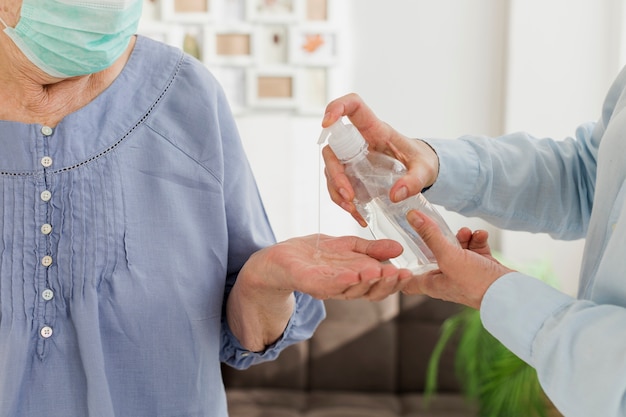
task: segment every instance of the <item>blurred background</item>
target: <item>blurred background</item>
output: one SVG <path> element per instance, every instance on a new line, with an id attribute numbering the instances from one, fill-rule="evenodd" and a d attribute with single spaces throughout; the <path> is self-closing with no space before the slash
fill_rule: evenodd
<path id="1" fill-rule="evenodd" d="M 573 135 L 578 124 L 599 119 L 604 94 L 626 60 L 626 7 L 621 0 L 203 0 L 147 0 L 140 32 L 186 49 L 203 61 L 221 82 L 228 95 L 271 222 L 279 240 L 319 232 L 332 235 L 357 234 L 370 238 L 347 214 L 331 203 L 325 188 L 318 140 L 325 102 L 352 91 L 360 94 L 379 117 L 410 137 L 455 138 L 464 134 L 496 136 L 521 129 L 539 137 L 565 138 Z M 558 242 L 547 236 L 498 230 L 477 219 L 467 218 L 441 210 L 453 231 L 465 225 L 490 230 L 492 247 L 514 263 L 547 262 L 554 271 L 558 288 L 575 295 L 584 241 Z"/>

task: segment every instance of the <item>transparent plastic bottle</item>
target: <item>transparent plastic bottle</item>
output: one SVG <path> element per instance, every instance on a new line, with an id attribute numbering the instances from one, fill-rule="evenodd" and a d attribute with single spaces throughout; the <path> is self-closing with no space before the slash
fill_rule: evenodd
<path id="1" fill-rule="evenodd" d="M 406 216 L 409 211 L 415 209 L 426 214 L 436 222 L 446 237 L 458 247 L 458 240 L 439 213 L 421 193 L 397 203 L 392 202 L 389 197 L 391 186 L 406 173 L 406 167 L 398 160 L 380 152 L 369 151 L 365 140 L 352 124 L 344 124 L 341 118 L 328 128 L 323 129 L 318 143 L 321 144 L 328 140 L 329 145 L 337 157 L 345 166 L 345 171 L 355 192 L 355 204 L 359 212 L 368 223 L 368 227 L 375 238 L 388 238 L 399 242 L 404 248 L 403 254 L 389 261 L 400 268 L 406 268 L 418 275 L 438 268 L 434 255 L 423 240 L 407 221 Z"/>

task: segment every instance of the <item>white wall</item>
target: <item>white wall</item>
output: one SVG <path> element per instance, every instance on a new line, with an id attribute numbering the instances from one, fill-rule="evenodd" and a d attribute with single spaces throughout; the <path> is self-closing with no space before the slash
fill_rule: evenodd
<path id="1" fill-rule="evenodd" d="M 576 127 L 581 123 L 598 120 L 605 93 L 620 67 L 619 52 L 621 17 L 620 1 L 568 0 L 512 0 L 509 41 L 505 123 L 505 131 L 525 130 L 537 136 L 560 139 L 573 135 Z M 515 232 L 504 232 L 501 237 L 502 251 L 522 262 L 549 257 L 552 261 L 553 268 L 563 290 L 571 294 L 576 293 L 584 240 L 569 242 L 556 241 L 546 236 Z"/>
<path id="2" fill-rule="evenodd" d="M 598 118 L 603 95 L 625 58 L 622 0 L 335 0 L 339 5 L 338 17 L 343 28 L 341 58 L 334 84 L 334 96 L 353 91 L 360 93 L 378 115 L 403 132 L 411 136 L 453 138 L 465 133 L 494 135 L 522 129 L 539 136 L 565 137 L 572 134 L 579 123 Z M 347 215 L 330 203 L 323 184 L 319 178 L 319 149 L 315 143 L 320 130 L 320 117 L 295 117 L 267 115 L 239 117 L 238 121 L 273 224 L 280 239 L 301 234 L 317 233 L 318 215 L 321 209 L 321 232 L 331 234 L 360 233 L 359 229 Z M 550 259 L 563 290 L 575 293 L 582 241 L 564 243 L 542 236 L 492 230 L 493 240 L 507 258 L 521 262 Z M 480 221 L 444 213 L 453 230 L 468 223 L 471 227 L 488 227 Z M 318 211 L 318 194 L 322 201 Z"/>

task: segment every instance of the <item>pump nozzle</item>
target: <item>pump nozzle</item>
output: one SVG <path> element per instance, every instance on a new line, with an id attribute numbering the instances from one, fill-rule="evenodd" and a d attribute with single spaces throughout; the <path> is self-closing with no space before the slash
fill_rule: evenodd
<path id="1" fill-rule="evenodd" d="M 329 145 L 335 154 L 340 160 L 345 161 L 354 157 L 363 151 L 367 146 L 366 141 L 352 124 L 345 124 L 342 119 L 338 119 L 335 123 L 328 127 L 323 129 L 318 140 L 318 144 L 323 144 L 327 139 L 329 144 Z"/>

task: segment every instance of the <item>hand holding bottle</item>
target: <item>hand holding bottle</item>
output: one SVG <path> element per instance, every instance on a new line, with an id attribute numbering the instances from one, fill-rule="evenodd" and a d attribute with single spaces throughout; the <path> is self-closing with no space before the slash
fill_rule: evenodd
<path id="1" fill-rule="evenodd" d="M 424 188 L 433 184 L 438 176 L 438 158 L 434 151 L 425 143 L 419 140 L 409 139 L 379 119 L 357 94 L 348 94 L 329 103 L 321 127 L 328 128 L 343 116 L 347 116 L 353 125 L 357 128 L 368 143 L 369 148 L 388 154 L 399 160 L 406 166 L 407 170 L 403 176 L 397 180 L 390 190 L 389 195 L 391 201 L 397 202 L 417 194 Z M 333 201 L 349 213 L 363 226 L 367 224 L 353 203 L 355 193 L 345 173 L 345 168 L 330 148 L 326 146 L 323 151 L 323 155 L 326 167 L 325 171 L 328 190 Z"/>
<path id="2" fill-rule="evenodd" d="M 416 210 L 425 213 L 433 219 L 452 244 L 458 246 L 458 241 L 436 209 L 419 193 L 396 203 L 390 199 L 390 188 L 406 175 L 407 169 L 400 161 L 389 155 L 369 148 L 367 142 L 353 124 L 345 124 L 342 118 L 328 127 L 323 129 L 318 144 L 327 140 L 332 151 L 344 167 L 344 173 L 351 185 L 355 196 L 353 202 L 358 212 L 367 223 L 374 237 L 392 239 L 401 244 L 404 252 L 390 260 L 396 267 L 409 269 L 413 274 L 418 275 L 438 268 L 435 257 L 422 239 L 408 223 L 406 218 L 409 211 Z"/>
<path id="3" fill-rule="evenodd" d="M 428 274 L 424 274 L 408 281 L 402 292 L 406 294 L 422 294 L 435 298 L 466 305 L 473 308 L 480 309 L 483 298 L 489 287 L 497 280 L 503 276 L 515 271 L 503 265 L 492 256 L 490 247 L 488 243 L 488 233 L 482 230 L 472 231 L 467 228 L 463 228 L 456 234 L 461 246 L 452 245 L 434 221 L 429 217 L 413 209 L 406 217 L 413 228 L 422 238 L 437 258 L 439 269 Z"/>

